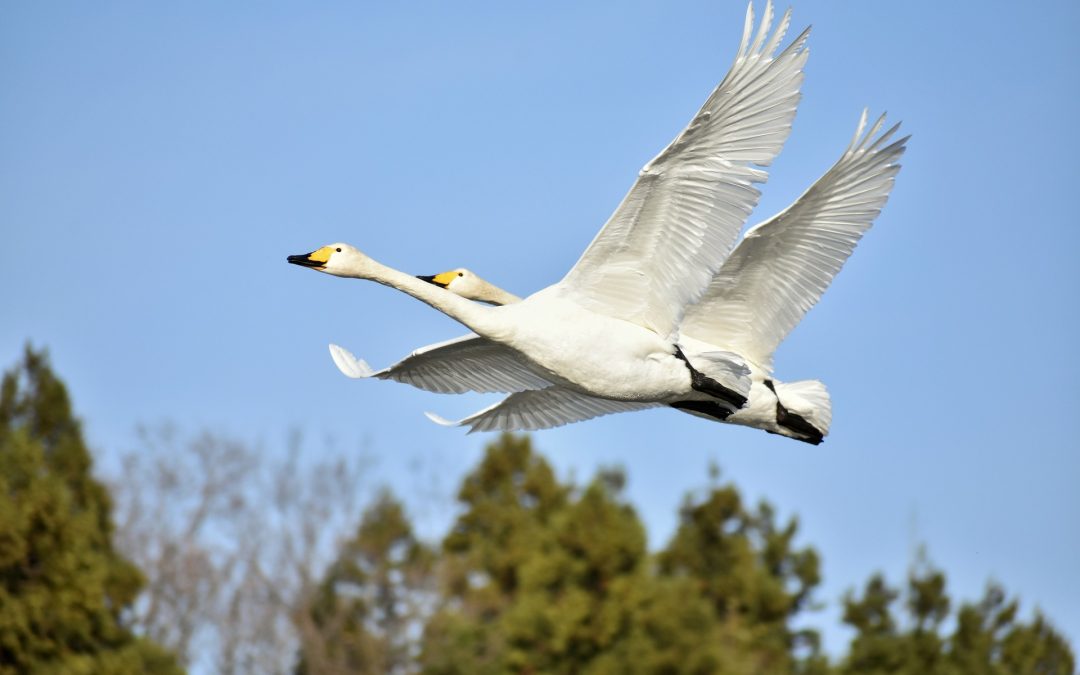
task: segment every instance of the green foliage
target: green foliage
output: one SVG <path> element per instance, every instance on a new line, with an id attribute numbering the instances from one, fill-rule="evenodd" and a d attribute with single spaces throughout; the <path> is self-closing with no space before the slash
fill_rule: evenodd
<path id="1" fill-rule="evenodd" d="M 620 469 L 605 469 L 584 487 L 561 482 L 527 437 L 503 436 L 487 448 L 483 461 L 465 478 L 458 495 L 461 512 L 438 552 L 420 543 L 399 500 L 385 490 L 364 513 L 356 530 L 318 584 L 302 579 L 304 605 L 291 605 L 288 617 L 299 633 L 298 674 L 423 672 L 435 675 L 517 673 L 647 674 L 938 675 L 1070 675 L 1076 666 L 1069 645 L 1039 613 L 1029 623 L 1019 620 L 1019 603 L 993 584 L 979 602 L 956 605 L 948 596 L 945 575 L 920 560 L 901 591 L 876 575 L 844 600 L 844 621 L 856 631 L 847 654 L 832 666 L 820 652 L 817 632 L 792 627 L 804 621 L 820 579 L 820 560 L 814 549 L 796 547 L 797 520 L 780 524 L 767 502 L 749 509 L 734 485 L 719 485 L 712 469 L 710 489 L 685 498 L 676 532 L 663 550 L 651 555 L 643 525 L 623 493 L 626 477 Z M 175 656 L 132 634 L 123 621 L 143 583 L 139 571 L 113 550 L 110 495 L 91 475 L 91 460 L 63 385 L 51 371 L 44 355 L 28 349 L 20 367 L 4 376 L 0 391 L 0 673 L 180 673 Z"/>
<path id="2" fill-rule="evenodd" d="M 416 606 L 419 594 L 427 584 L 431 571 L 432 553 L 416 539 L 401 503 L 385 489 L 364 513 L 355 536 L 347 542 L 319 588 L 310 608 L 312 632 L 303 636 L 297 674 L 340 672 L 366 674 L 401 672 L 411 661 L 408 629 L 419 618 Z"/>
<path id="3" fill-rule="evenodd" d="M 122 622 L 123 611 L 132 603 L 143 582 L 139 571 L 115 552 L 112 545 L 111 503 L 106 489 L 91 476 L 91 460 L 63 383 L 52 373 L 45 355 L 27 348 L 21 366 L 5 374 L 0 389 L 0 673 L 62 672 L 67 673 L 182 673 L 174 658 L 153 644 L 135 638 Z"/>
<path id="4" fill-rule="evenodd" d="M 869 580 L 860 597 L 849 594 L 845 601 L 844 620 L 858 632 L 837 672 L 843 675 L 875 675 L 879 674 L 914 675 L 1071 675 L 1074 671 L 1074 659 L 1067 642 L 1049 626 L 1040 614 L 1030 625 L 1017 621 L 1018 601 L 1007 601 L 1003 588 L 992 583 L 979 603 L 962 605 L 956 615 L 955 627 L 951 635 L 942 635 L 941 629 L 949 615 L 950 600 L 947 596 L 945 575 L 922 562 L 909 576 L 904 606 L 907 621 L 902 621 L 893 615 L 893 607 L 902 592 L 889 586 L 879 574 Z"/>
<path id="5" fill-rule="evenodd" d="M 648 554 L 644 527 L 621 493 L 626 477 L 618 470 L 606 470 L 582 490 L 558 483 L 549 465 L 531 450 L 530 440 L 507 435 L 488 447 L 484 461 L 465 481 L 459 497 L 465 510 L 444 543 L 445 603 L 426 625 L 421 662 L 425 673 L 699 673 L 794 672 L 824 665 L 816 653 L 816 636 L 795 633 L 787 622 L 805 606 L 809 593 L 818 582 L 818 562 L 815 552 L 791 550 L 796 523 L 777 529 L 767 504 L 751 514 L 742 509 L 738 494 L 731 486 L 713 491 L 701 502 L 688 501 L 680 530 L 657 560 Z M 792 653 L 805 644 L 811 646 L 809 658 L 796 658 Z"/>
<path id="6" fill-rule="evenodd" d="M 530 440 L 505 435 L 487 449 L 484 460 L 464 481 L 458 496 L 464 510 L 443 542 L 442 605 L 426 626 L 420 659 L 425 671 L 435 673 L 504 673 L 523 648 L 515 643 L 523 633 L 546 630 L 544 625 L 529 626 L 530 621 L 542 622 L 534 599 L 527 599 L 528 589 L 552 574 L 549 561 L 541 558 L 544 551 L 556 547 L 554 523 L 568 505 L 569 491 L 558 483 L 550 466 L 533 453 Z"/>
<path id="7" fill-rule="evenodd" d="M 924 565 L 910 576 L 904 597 L 879 577 L 871 578 L 861 596 L 846 598 L 844 620 L 857 631 L 848 654 L 835 667 L 821 654 L 817 632 L 792 627 L 807 611 L 820 580 L 820 559 L 813 549 L 796 547 L 797 520 L 780 524 L 767 502 L 748 509 L 734 485 L 717 485 L 684 501 L 679 527 L 664 550 L 649 554 L 643 525 L 622 494 L 626 478 L 620 470 L 605 470 L 583 488 L 561 482 L 527 438 L 505 435 L 487 448 L 484 459 L 464 481 L 458 496 L 462 509 L 435 562 L 440 585 L 434 592 L 435 611 L 424 617 L 418 659 L 397 661 L 401 669 L 441 675 L 472 673 L 653 673 L 846 675 L 855 674 L 1003 675 L 1007 673 L 1072 673 L 1073 663 L 1069 647 L 1040 616 L 1031 625 L 1016 622 L 1016 606 L 995 586 L 979 604 L 961 606 L 952 623 L 944 575 Z M 395 510 L 382 517 L 392 531 L 403 531 Z M 956 624 L 952 635 L 942 635 L 942 626 Z"/>
<path id="8" fill-rule="evenodd" d="M 819 638 L 814 631 L 794 631 L 788 623 L 806 607 L 811 593 L 820 581 L 819 558 L 813 549 L 796 550 L 792 548 L 798 525 L 794 518 L 781 528 L 776 527 L 773 508 L 763 501 L 755 511 L 746 510 L 736 487 L 727 485 L 714 487 L 700 499 L 687 498 L 682 509 L 680 526 L 667 547 L 658 556 L 659 569 L 662 575 L 693 580 L 698 594 L 710 602 L 716 620 L 729 628 L 728 640 L 738 652 L 753 656 L 751 663 L 739 665 L 742 672 L 783 673 L 816 668 L 820 658 L 818 652 Z M 806 653 L 805 659 L 794 658 L 796 653 Z"/>

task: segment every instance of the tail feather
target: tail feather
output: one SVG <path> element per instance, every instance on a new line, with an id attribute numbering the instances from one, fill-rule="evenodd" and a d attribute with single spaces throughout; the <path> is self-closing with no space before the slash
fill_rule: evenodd
<path id="1" fill-rule="evenodd" d="M 820 431 L 823 436 L 828 434 L 831 423 L 831 400 L 826 386 L 820 380 L 802 380 L 784 383 L 776 382 L 775 387 L 776 395 L 785 408 L 800 416 Z"/>

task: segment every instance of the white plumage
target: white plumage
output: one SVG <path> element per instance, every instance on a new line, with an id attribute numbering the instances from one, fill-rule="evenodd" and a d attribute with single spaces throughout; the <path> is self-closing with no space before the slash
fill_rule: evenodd
<path id="1" fill-rule="evenodd" d="M 701 301 L 688 313 L 682 328 L 684 334 L 739 352 L 770 372 L 772 355 L 779 344 L 820 298 L 886 202 L 900 165 L 896 163 L 904 150 L 907 137 L 889 144 L 899 124 L 878 135 L 884 123 L 884 115 L 866 132 L 867 115 L 864 110 L 852 142 L 835 165 L 784 211 L 750 229 L 711 281 Z"/>
<path id="2" fill-rule="evenodd" d="M 609 414 L 666 405 L 707 418 L 754 427 L 817 444 L 832 424 L 828 389 L 818 380 L 783 383 L 772 378 L 773 352 L 825 290 L 887 201 L 907 138 L 889 143 L 897 127 L 881 133 L 884 115 L 867 131 L 865 110 L 852 141 L 838 162 L 785 211 L 748 230 L 731 250 L 767 176 L 761 167 L 769 165 L 786 140 L 799 98 L 808 29 L 774 57 L 790 20 L 790 10 L 771 34 L 772 2 L 755 34 L 751 5 L 735 63 L 684 131 L 643 168 L 636 183 L 569 273 L 558 283 L 522 300 L 462 268 L 418 280 L 380 265 L 350 246 L 339 243 L 289 261 L 332 274 L 372 279 L 415 296 L 473 329 L 475 333 L 423 348 L 390 367 L 376 372 L 340 346 L 329 347 L 339 369 L 349 377 L 390 379 L 439 393 L 505 392 L 509 397 L 456 423 L 428 413 L 439 424 L 468 426 L 471 431 L 542 429 Z M 483 308 L 469 299 L 497 305 Z"/>
<path id="3" fill-rule="evenodd" d="M 639 179 L 569 273 L 556 287 L 559 295 L 596 312 L 627 320 L 674 339 L 685 308 L 697 299 L 731 249 L 761 193 L 752 184 L 765 182 L 767 174 L 754 166 L 769 166 L 787 140 L 800 96 L 809 27 L 773 60 L 773 56 L 790 23 L 790 9 L 782 18 L 775 33 L 768 35 L 774 12 L 770 1 L 755 37 L 750 41 L 753 19 L 752 4 L 748 8 L 742 41 L 735 64 L 682 133 L 640 171 Z"/>
<path id="4" fill-rule="evenodd" d="M 819 442 L 828 432 L 831 422 L 831 407 L 826 385 L 816 380 L 783 383 L 771 378 L 773 353 L 778 345 L 818 300 L 887 201 L 908 138 L 889 143 L 899 124 L 880 134 L 884 115 L 866 132 L 867 117 L 864 110 L 854 138 L 837 163 L 784 211 L 747 231 L 745 236 L 711 281 L 704 296 L 686 310 L 678 342 L 699 363 L 718 353 L 725 362 L 744 362 L 750 367 L 752 384 L 748 404 L 721 421 L 758 428 L 810 442 Z M 435 417 L 440 423 L 468 426 L 471 431 L 539 429 L 624 410 L 581 396 L 567 397 L 558 386 L 525 395 L 517 394 L 453 424 Z M 468 284 L 457 284 L 451 279 L 446 288 L 464 297 L 473 298 L 474 293 L 516 301 L 517 297 L 473 275 Z M 423 350 L 393 367 L 406 373 L 422 361 L 429 369 L 442 358 L 441 348 Z M 491 360 L 497 357 L 499 345 L 483 345 L 479 338 L 472 338 Z M 683 407 L 684 411 L 714 419 L 718 416 Z"/>
<path id="5" fill-rule="evenodd" d="M 345 374 L 398 379 L 432 391 L 537 391 L 539 386 L 563 388 L 549 408 L 564 411 L 583 406 L 594 415 L 626 408 L 613 403 L 655 404 L 697 400 L 729 412 L 741 406 L 751 386 L 747 365 L 716 355 L 685 355 L 675 342 L 684 308 L 700 296 L 730 249 L 760 194 L 753 184 L 765 181 L 763 167 L 772 161 L 788 135 L 798 99 L 806 55 L 806 31 L 779 54 L 775 54 L 790 21 L 790 10 L 772 33 L 773 9 L 769 2 L 761 25 L 752 37 L 753 13 L 749 8 L 742 42 L 731 70 L 682 133 L 643 169 L 636 183 L 564 280 L 515 304 L 487 308 L 380 264 L 348 244 L 334 244 L 305 255 L 289 256 L 289 262 L 339 276 L 370 279 L 408 293 L 468 326 L 485 342 L 476 343 L 472 335 L 425 349 L 399 365 L 377 373 L 338 347 L 331 351 Z M 550 424 L 560 419 L 554 411 L 534 423 Z M 437 363 L 424 357 L 433 350 L 445 356 Z M 574 395 L 604 399 L 607 403 L 583 402 Z M 540 392 L 516 399 L 543 399 Z"/>

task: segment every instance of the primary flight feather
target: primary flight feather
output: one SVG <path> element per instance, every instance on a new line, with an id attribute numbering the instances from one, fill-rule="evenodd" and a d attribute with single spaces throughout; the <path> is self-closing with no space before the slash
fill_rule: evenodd
<path id="1" fill-rule="evenodd" d="M 478 354 L 462 337 L 446 346 L 457 351 L 436 368 L 412 372 L 411 384 L 438 391 L 493 390 L 525 393 L 557 386 L 568 392 L 560 397 L 590 396 L 589 409 L 627 409 L 694 400 L 733 412 L 744 404 L 750 387 L 749 370 L 743 362 L 722 353 L 687 354 L 676 342 L 684 308 L 700 296 L 729 251 L 760 194 L 754 184 L 766 180 L 765 170 L 787 137 L 799 98 L 807 30 L 777 54 L 790 20 L 790 10 L 772 32 L 773 10 L 769 1 L 761 24 L 754 34 L 752 6 L 748 9 L 743 38 L 732 68 L 682 133 L 643 169 L 633 187 L 570 272 L 560 282 L 517 303 L 498 307 L 483 307 L 436 286 L 380 264 L 348 244 L 331 244 L 306 255 L 290 256 L 288 262 L 338 276 L 369 279 L 398 289 L 438 309 L 473 330 L 480 338 L 501 348 L 497 353 Z M 372 372 L 355 359 L 345 368 L 358 375 L 390 376 L 389 371 Z"/>
<path id="2" fill-rule="evenodd" d="M 750 366 L 752 384 L 747 405 L 733 413 L 700 401 L 673 402 L 672 406 L 692 414 L 761 429 L 816 444 L 827 435 L 831 421 L 831 405 L 826 386 L 816 379 L 784 383 L 772 377 L 772 357 L 777 346 L 820 298 L 886 202 L 900 167 L 898 161 L 906 147 L 907 137 L 891 142 L 899 124 L 882 133 L 884 115 L 867 131 L 867 116 L 864 110 L 853 140 L 838 161 L 786 210 L 750 229 L 711 281 L 703 297 L 687 309 L 678 342 L 693 354 L 723 353 Z M 472 431 L 541 429 L 624 410 L 553 385 L 546 389 L 523 391 L 454 423 L 429 413 L 429 417 L 442 424 L 466 426 Z M 461 268 L 447 273 L 424 278 L 468 299 L 499 303 L 516 302 L 521 299 Z M 438 369 L 445 348 L 437 345 L 414 354 L 391 368 L 398 380 L 417 370 Z M 454 349 L 469 349 L 486 360 L 498 358 L 503 347 L 476 337 L 455 341 Z M 339 366 L 354 362 L 346 351 L 333 345 L 330 350 Z"/>

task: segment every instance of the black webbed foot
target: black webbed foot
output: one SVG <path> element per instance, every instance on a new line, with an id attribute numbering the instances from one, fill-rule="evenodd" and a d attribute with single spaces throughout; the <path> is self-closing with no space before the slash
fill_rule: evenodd
<path id="1" fill-rule="evenodd" d="M 695 390 L 707 394 L 727 403 L 737 410 L 743 407 L 749 399 L 733 390 L 724 386 L 714 379 L 698 371 L 689 361 L 678 345 L 675 345 L 675 355 L 685 363 L 691 375 L 691 387 Z"/>

